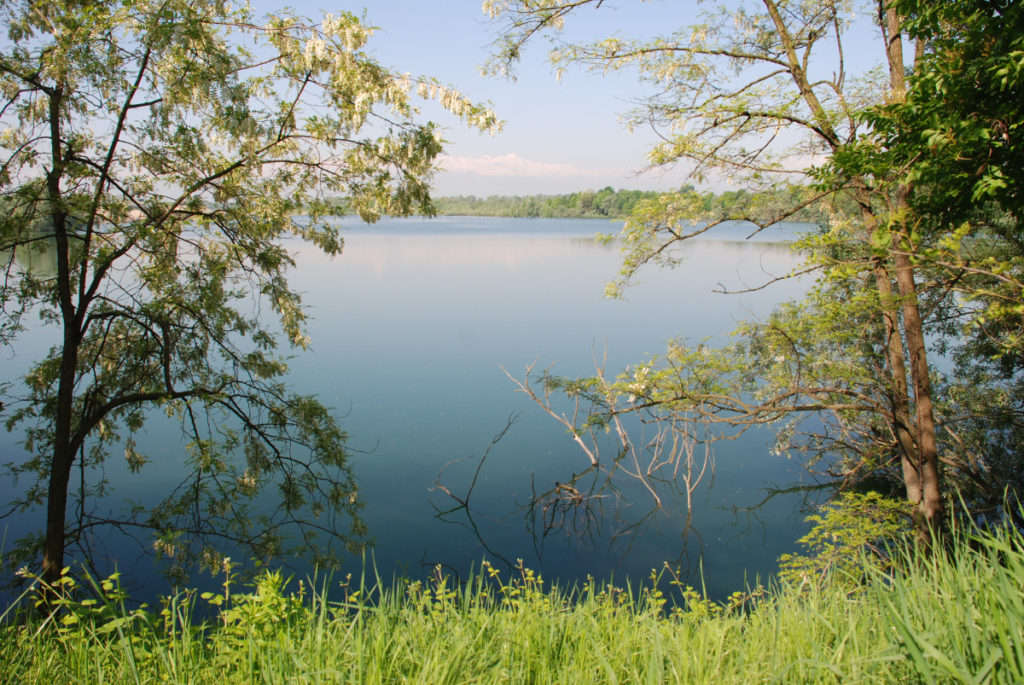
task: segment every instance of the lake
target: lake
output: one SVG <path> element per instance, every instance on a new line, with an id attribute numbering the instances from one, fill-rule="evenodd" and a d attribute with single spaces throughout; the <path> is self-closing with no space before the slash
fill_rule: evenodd
<path id="1" fill-rule="evenodd" d="M 666 562 L 679 566 L 690 582 L 718 599 L 774 572 L 778 555 L 794 550 L 806 527 L 808 493 L 771 494 L 771 489 L 815 483 L 796 462 L 769 454 L 770 432 L 754 432 L 714 447 L 715 470 L 697 488 L 688 527 L 685 500 L 666 491 L 659 509 L 641 485 L 626 478 L 579 510 L 528 510 L 532 492 L 545 492 L 587 468 L 589 461 L 563 428 L 526 397 L 504 373 L 521 379 L 529 365 L 564 375 L 593 374 L 595 358 L 605 359 L 609 374 L 662 351 L 670 338 L 721 343 L 737 321 L 765 315 L 775 303 L 798 296 L 807 285 L 794 280 L 742 295 L 715 294 L 713 290 L 751 287 L 793 268 L 799 261 L 785 243 L 799 227 L 785 224 L 745 241 L 750 229 L 739 224 L 686 244 L 678 269 L 644 271 L 622 301 L 603 298 L 604 286 L 620 268 L 618 248 L 595 242 L 594 234 L 616 232 L 621 224 L 606 221 L 443 217 L 343 224 L 345 252 L 333 260 L 297 242 L 298 266 L 291 279 L 310 309 L 312 349 L 292 359 L 290 381 L 299 391 L 316 393 L 343 418 L 373 546 L 371 559 L 381 576 L 425 576 L 436 563 L 462 577 L 485 557 L 500 566 L 520 559 L 548 579 L 572 585 L 588 577 L 637 584 Z M 154 427 L 149 453 L 161 460 L 135 475 L 109 470 L 114 488 L 106 506 L 116 507 L 129 490 L 135 498 L 170 481 L 180 447 Z M 134 549 L 112 540 L 106 552 L 128 576 L 137 563 L 136 592 L 145 598 L 167 589 Z M 16 354 L 34 349 L 45 333 L 30 331 L 5 355 L 3 378 L 15 378 L 26 363 Z M 41 512 L 7 521 L 6 544 L 43 520 Z M 463 496 L 486 452 L 468 508 L 440 515 L 457 504 L 436 485 Z M 4 462 L 24 456 L 13 435 L 3 435 Z M 514 413 L 519 415 L 504 436 L 486 451 Z M 353 558 L 344 568 L 358 575 L 363 560 Z M 0 495 L 18 488 L 6 481 Z"/>

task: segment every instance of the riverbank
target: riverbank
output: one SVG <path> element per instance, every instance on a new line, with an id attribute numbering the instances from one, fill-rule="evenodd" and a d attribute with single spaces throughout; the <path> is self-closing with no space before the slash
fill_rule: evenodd
<path id="1" fill-rule="evenodd" d="M 904 558 L 905 573 L 889 578 L 867 568 L 864 582 L 851 585 L 848 579 L 737 593 L 722 603 L 708 602 L 693 588 L 673 588 L 671 573 L 654 573 L 651 584 L 637 592 L 591 582 L 573 591 L 548 586 L 528 569 L 519 568 L 512 579 L 487 566 L 466 587 L 454 587 L 441 575 L 430 583 L 405 583 L 388 589 L 345 580 L 345 600 L 331 604 L 303 583 L 287 584 L 280 575 L 265 574 L 255 588 L 240 594 L 229 582 L 220 594 L 179 594 L 156 609 L 126 610 L 114 582 L 104 585 L 108 600 L 68 603 L 59 622 L 14 622 L 8 613 L 0 642 L 0 682 L 248 682 L 718 682 L 1021 682 L 1024 678 L 1024 541 L 1017 531 L 961 537 L 949 554 L 927 559 Z M 217 607 L 216 617 L 201 624 L 192 617 L 206 603 Z M 673 589 L 683 598 L 677 605 L 666 600 Z"/>

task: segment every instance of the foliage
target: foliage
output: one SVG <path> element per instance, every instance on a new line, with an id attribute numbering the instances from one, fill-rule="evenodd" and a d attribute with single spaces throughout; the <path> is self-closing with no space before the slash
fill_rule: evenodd
<path id="1" fill-rule="evenodd" d="M 907 32 L 928 40 L 931 47 L 913 78 L 914 87 L 904 103 L 870 110 L 868 117 L 884 141 L 888 162 L 901 169 L 915 185 L 910 198 L 920 233 L 940 236 L 920 257 L 962 277 L 956 288 L 965 304 L 959 323 L 964 327 L 966 340 L 957 364 L 988 364 L 992 370 L 1010 380 L 1021 371 L 1024 342 L 1021 331 L 1024 326 L 1024 248 L 1020 241 L 1020 222 L 1024 214 L 1024 116 L 1019 105 L 1024 95 L 1024 10 L 1017 3 L 964 0 L 936 5 L 907 0 L 898 4 L 908 15 Z"/>
<path id="2" fill-rule="evenodd" d="M 106 3 L 21 0 L 0 8 L 7 37 L 0 47 L 0 124 L 0 245 L 5 267 L 0 298 L 4 334 L 16 332 L 30 317 L 53 329 L 55 343 L 27 372 L 25 393 L 4 400 L 6 427 L 24 429 L 27 458 L 7 463 L 8 472 L 29 482 L 15 509 L 47 506 L 44 571 L 51 584 L 59 576 L 67 543 L 88 551 L 92 537 L 105 528 L 153 531 L 155 548 L 182 571 L 200 557 L 217 566 L 216 540 L 245 548 L 254 557 L 274 556 L 296 534 L 303 548 L 331 555 L 331 544 L 313 544 L 316 530 L 347 546 L 359 545 L 366 531 L 358 517 L 359 495 L 347 464 L 344 432 L 316 398 L 292 394 L 282 382 L 288 367 L 276 351 L 280 338 L 297 349 L 307 346 L 301 297 L 287 285 L 294 237 L 335 256 L 343 248 L 328 194 L 346 194 L 362 219 L 430 210 L 429 179 L 442 142 L 434 124 L 418 122 L 412 93 L 434 98 L 469 125 L 495 130 L 494 114 L 433 80 L 393 73 L 377 64 L 364 49 L 373 30 L 352 14 L 327 15 L 319 23 L 285 13 L 259 20 L 244 6 L 204 0 Z M 186 444 L 181 455 L 191 473 L 153 509 L 134 504 L 124 515 L 102 516 L 89 504 L 106 489 L 104 465 L 117 450 L 133 473 L 155 457 L 140 452 L 134 437 L 161 414 L 179 425 Z M 268 488 L 277 490 L 274 506 L 251 507 Z M 72 464 L 79 466 L 80 482 L 70 489 Z"/>
<path id="3" fill-rule="evenodd" d="M 892 573 L 895 569 L 895 561 L 899 557 L 898 546 L 909 541 L 912 529 L 910 512 L 907 502 L 887 499 L 875 491 L 866 493 L 844 492 L 836 499 L 822 506 L 819 512 L 808 517 L 807 521 L 814 524 L 809 532 L 798 541 L 806 550 L 804 554 L 785 554 L 780 557 L 780 579 L 794 587 L 831 582 L 839 586 L 852 584 L 859 585 L 865 581 L 864 565 L 868 564 L 885 573 Z"/>
<path id="4" fill-rule="evenodd" d="M 908 238 L 901 248 L 911 254 L 924 282 L 932 282 L 930 333 L 942 353 L 953 359 L 945 375 L 936 379 L 936 406 L 946 479 L 961 491 L 972 513 L 986 515 L 999 511 L 1007 493 L 1021 492 L 1019 475 L 1024 458 L 1018 438 L 1022 430 L 1020 397 L 1024 282 L 1024 254 L 1020 240 L 1022 173 L 1020 136 L 1024 122 L 1020 108 L 1023 10 L 1015 3 L 962 0 L 937 4 L 907 0 L 892 4 L 906 18 L 902 28 L 922 46 L 915 68 L 908 78 L 905 98 L 884 102 L 860 113 L 873 132 L 858 144 L 843 147 L 822 170 L 844 175 L 866 168 L 878 189 L 905 195 L 906 207 L 890 218 Z"/>
<path id="5" fill-rule="evenodd" d="M 962 300 L 958 311 L 952 312 L 974 357 L 1008 357 L 1001 371 L 1012 374 L 1021 343 L 1022 248 L 1019 238 L 1019 223 L 1024 203 L 1022 196 L 1024 149 L 1020 142 L 1024 121 L 1018 104 L 1024 95 L 1021 61 L 1024 56 L 1024 13 L 1017 3 L 959 0 L 939 4 L 901 0 L 892 4 L 906 18 L 901 28 L 921 43 L 921 53 L 907 82 L 906 97 L 864 109 L 858 116 L 871 127 L 871 135 L 838 151 L 822 170 L 841 175 L 868 170 L 874 184 L 890 192 L 903 187 L 907 206 L 903 216 L 893 216 L 893 221 L 908 225 L 910 242 L 906 247 L 920 264 L 930 265 Z"/>
<path id="6" fill-rule="evenodd" d="M 535 195 L 522 197 L 494 196 L 479 198 L 472 196 L 442 197 L 436 199 L 438 213 L 445 215 L 484 216 L 499 216 L 533 218 L 624 218 L 640 200 L 657 194 L 653 191 L 619 190 L 607 187 L 597 191 L 590 190 L 564 195 Z"/>
<path id="7" fill-rule="evenodd" d="M 443 215 L 496 216 L 536 218 L 628 218 L 641 204 L 656 202 L 666 194 L 656 191 L 618 190 L 607 187 L 598 191 L 589 190 L 565 195 L 493 196 L 482 198 L 471 196 L 441 197 L 435 199 L 437 212 Z M 752 218 L 759 221 L 782 213 L 780 208 L 802 203 L 803 199 L 814 196 L 812 189 L 795 186 L 784 191 L 756 193 L 743 190 L 716 192 L 698 192 L 691 186 L 678 191 L 698 196 L 703 211 L 720 213 L 737 219 Z M 821 202 L 815 202 L 788 216 L 791 221 L 827 224 L 835 210 Z M 854 207 L 846 207 L 841 211 L 852 212 Z"/>
<path id="8" fill-rule="evenodd" d="M 939 528 L 954 485 L 971 490 L 981 508 L 991 510 L 1005 498 L 1000 474 L 1019 472 L 1020 451 L 1012 447 L 1018 426 L 1022 280 L 1019 236 L 1020 4 L 974 0 L 940 3 L 872 0 L 860 2 L 768 0 L 706 4 L 689 26 L 647 37 L 613 36 L 575 43 L 566 23 L 586 10 L 602 10 L 599 0 L 492 0 L 484 5 L 501 30 L 495 45 L 493 69 L 509 74 L 527 45 L 542 36 L 552 39 L 551 59 L 556 70 L 578 65 L 596 71 L 631 69 L 653 92 L 629 116 L 630 126 L 652 125 L 663 139 L 648 152 L 652 166 L 691 169 L 694 179 L 726 179 L 750 189 L 758 197 L 788 199 L 752 217 L 762 227 L 818 203 L 836 210 L 800 243 L 808 264 L 796 273 L 818 272 L 806 301 L 785 305 L 767 321 L 744 324 L 737 331 L 741 341 L 707 357 L 676 343 L 665 356 L 634 366 L 650 376 L 644 400 L 625 390 L 631 370 L 612 383 L 598 377 L 564 387 L 597 386 L 594 420 L 631 413 L 662 426 L 694 428 L 693 420 L 717 424 L 721 438 L 759 422 L 778 428 L 780 448 L 803 446 L 811 466 L 825 454 L 844 481 L 878 475 L 902 482 L 923 539 Z M 614 294 L 647 265 L 674 266 L 680 262 L 672 247 L 733 218 L 738 206 L 707 208 L 696 194 L 684 189 L 637 205 L 622 231 L 623 265 Z M 872 28 L 878 40 L 878 67 L 852 72 L 853 35 Z M 952 356 L 955 368 L 944 377 L 933 368 Z M 790 192 L 807 184 L 818 193 L 804 196 Z M 820 418 L 820 429 L 803 418 L 812 414 Z M 701 385 L 711 371 L 721 379 Z M 985 395 L 1002 401 L 985 407 Z"/>
<path id="9" fill-rule="evenodd" d="M 1019 105 L 1024 95 L 1024 12 L 1017 3 L 1000 0 L 956 0 L 939 4 L 912 0 L 899 0 L 894 4 L 908 19 L 904 27 L 908 34 L 928 41 L 928 49 L 918 65 L 906 101 L 878 108 L 867 117 L 885 139 L 886 147 L 919 190 L 911 200 L 916 212 L 950 227 L 978 219 L 978 206 L 991 203 L 1018 220 L 1024 211 L 1021 170 L 1024 166 L 1024 122 Z"/>
<path id="10" fill-rule="evenodd" d="M 506 579 L 490 565 L 463 587 L 442 575 L 389 588 L 342 580 L 338 600 L 328 600 L 326 584 L 311 592 L 300 584 L 297 590 L 270 574 L 246 591 L 210 597 L 224 600 L 207 623 L 196 620 L 199 598 L 189 593 L 166 599 L 161 610 L 126 611 L 115 598 L 110 611 L 98 608 L 111 600 L 70 599 L 62 608 L 73 620 L 8 615 L 0 631 L 0 678 L 7 682 L 209 682 L 407 681 L 428 682 L 786 682 L 1017 682 L 1024 678 L 1024 541 L 1016 530 L 1004 529 L 955 535 L 950 553 L 923 558 L 909 548 L 899 563 L 908 573 L 889 576 L 871 567 L 864 568 L 865 587 L 852 596 L 841 586 L 745 591 L 720 604 L 684 588 L 673 602 L 653 583 L 638 592 L 590 582 L 574 592 L 546 585 L 537 575 L 519 567 Z"/>
<path id="11" fill-rule="evenodd" d="M 951 551 L 928 559 L 905 558 L 903 563 L 920 564 L 920 570 L 895 586 L 884 605 L 884 619 L 892 625 L 894 636 L 922 681 L 1016 682 L 1024 676 L 1024 652 L 1018 642 L 1024 633 L 1024 598 L 1021 593 L 1021 575 L 1024 571 L 1024 540 L 1017 528 L 998 527 L 993 530 L 974 534 L 958 531 Z"/>

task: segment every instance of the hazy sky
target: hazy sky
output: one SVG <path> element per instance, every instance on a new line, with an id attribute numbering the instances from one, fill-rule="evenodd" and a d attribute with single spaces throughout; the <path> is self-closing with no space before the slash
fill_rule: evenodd
<path id="1" fill-rule="evenodd" d="M 442 171 L 435 176 L 435 195 L 468 195 L 561 193 L 612 186 L 616 188 L 665 189 L 679 186 L 685 170 L 642 172 L 646 164 L 646 152 L 657 138 L 649 129 L 629 133 L 619 119 L 643 91 L 631 73 L 598 74 L 570 69 L 558 82 L 547 60 L 547 43 L 541 39 L 531 44 L 518 68 L 518 80 L 480 76 L 479 68 L 489 57 L 489 46 L 498 30 L 482 12 L 480 0 L 297 0 L 288 3 L 271 0 L 251 0 L 257 14 L 279 9 L 286 4 L 302 15 L 317 19 L 323 12 L 351 11 L 378 28 L 366 48 L 380 63 L 397 71 L 435 77 L 445 84 L 454 86 L 475 101 L 487 101 L 505 123 L 504 131 L 494 137 L 468 130 L 436 104 L 422 106 L 424 116 L 443 126 L 448 143 Z M 576 36 L 601 37 L 619 34 L 629 38 L 662 35 L 693 22 L 695 12 L 706 4 L 690 0 L 606 0 L 598 11 L 587 8 L 573 17 L 570 25 Z"/>

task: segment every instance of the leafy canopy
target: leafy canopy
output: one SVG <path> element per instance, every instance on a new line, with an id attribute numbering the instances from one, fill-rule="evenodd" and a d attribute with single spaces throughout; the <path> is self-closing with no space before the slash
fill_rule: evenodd
<path id="1" fill-rule="evenodd" d="M 428 181 L 444 140 L 435 124 L 419 122 L 414 96 L 433 98 L 469 126 L 494 132 L 500 125 L 491 111 L 434 80 L 390 72 L 363 51 L 373 29 L 352 14 L 326 15 L 318 23 L 286 12 L 258 20 L 248 7 L 218 0 L 125 0 L 118 2 L 20 0 L 0 6 L 6 38 L 0 42 L 0 247 L 5 275 L 0 285 L 1 330 L 8 340 L 35 320 L 55 330 L 57 342 L 29 369 L 22 392 L 12 390 L 3 405 L 7 428 L 22 430 L 27 457 L 6 463 L 8 472 L 28 483 L 14 510 L 47 505 L 47 573 L 59 572 L 65 544 L 78 544 L 88 557 L 90 535 L 105 524 L 156 532 L 156 549 L 183 567 L 200 552 L 216 563 L 210 540 L 220 539 L 262 557 L 280 552 L 285 531 L 298 525 L 304 548 L 327 553 L 331 545 L 314 546 L 308 536 L 320 529 L 353 546 L 366 534 L 357 514 L 360 501 L 348 467 L 343 432 L 316 398 L 292 394 L 282 382 L 288 368 L 276 350 L 281 335 L 294 348 L 308 345 L 301 297 L 287 283 L 296 238 L 335 256 L 343 248 L 331 196 L 344 195 L 362 219 L 432 211 Z M 152 459 L 135 440 L 157 413 L 179 422 L 189 474 L 154 507 L 137 504 L 116 515 L 98 514 L 93 498 L 105 492 L 104 463 L 120 451 L 133 472 Z M 278 494 L 256 509 L 246 506 L 270 485 Z M 72 462 L 80 475 L 69 485 Z"/>

